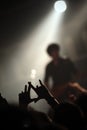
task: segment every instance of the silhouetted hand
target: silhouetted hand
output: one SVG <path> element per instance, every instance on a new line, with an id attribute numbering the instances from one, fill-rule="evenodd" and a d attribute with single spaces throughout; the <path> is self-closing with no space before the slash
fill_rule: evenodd
<path id="1" fill-rule="evenodd" d="M 8 103 L 6 99 L 2 97 L 1 92 L 0 95 L 0 105 L 7 105 Z"/>
<path id="2" fill-rule="evenodd" d="M 31 99 L 30 95 L 31 83 L 29 81 L 29 86 L 25 85 L 24 92 L 23 91 L 20 93 L 19 94 L 19 104 L 22 105 L 26 106 L 30 103 L 36 100 L 36 98 L 32 99 Z"/>
<path id="3" fill-rule="evenodd" d="M 32 87 L 32 88 L 36 93 L 38 96 L 38 97 L 35 102 L 36 102 L 41 99 L 45 99 L 50 106 L 54 109 L 55 109 L 55 107 L 59 105 L 59 103 L 53 96 L 45 85 L 42 85 L 44 84 L 40 81 L 42 80 L 39 80 L 40 86 L 38 87 L 37 85 L 36 88 Z"/>
<path id="4" fill-rule="evenodd" d="M 32 82 L 28 82 L 29 86 L 25 85 L 24 92 L 23 91 L 20 93 L 19 94 L 19 104 L 23 106 L 23 105 L 26 106 L 30 103 L 32 102 L 36 102 L 35 103 L 39 100 L 42 99 L 46 99 L 46 100 L 50 97 L 52 96 L 48 89 L 45 85 L 42 84 L 41 80 L 39 80 L 40 86 L 37 85 L 35 88 L 31 83 Z M 32 88 L 38 96 L 39 97 L 31 99 L 30 94 L 30 89 Z"/>
<path id="5" fill-rule="evenodd" d="M 51 94 L 46 86 L 42 84 L 41 80 L 39 80 L 40 86 L 38 86 L 37 84 L 36 89 L 33 85 L 31 86 L 34 91 L 35 91 L 38 96 L 38 98 L 34 101 L 36 102 L 41 99 L 47 99 L 50 95 L 51 97 Z"/>

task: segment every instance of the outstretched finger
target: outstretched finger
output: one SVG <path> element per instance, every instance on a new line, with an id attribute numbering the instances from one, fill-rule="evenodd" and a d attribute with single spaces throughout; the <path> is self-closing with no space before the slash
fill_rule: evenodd
<path id="1" fill-rule="evenodd" d="M 25 85 L 24 92 L 27 92 L 27 85 Z"/>
<path id="2" fill-rule="evenodd" d="M 32 88 L 35 92 L 36 88 L 30 83 L 32 82 L 28 82 L 30 88 Z"/>
<path id="3" fill-rule="evenodd" d="M 39 80 L 40 85 L 43 86 L 44 86 L 41 80 Z"/>

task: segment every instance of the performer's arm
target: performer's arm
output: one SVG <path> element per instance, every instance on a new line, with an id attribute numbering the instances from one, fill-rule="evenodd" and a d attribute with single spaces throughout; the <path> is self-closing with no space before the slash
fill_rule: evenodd
<path id="1" fill-rule="evenodd" d="M 76 82 L 72 83 L 69 83 L 69 86 L 77 90 L 82 93 L 87 93 L 87 89 L 86 89 L 78 83 Z"/>

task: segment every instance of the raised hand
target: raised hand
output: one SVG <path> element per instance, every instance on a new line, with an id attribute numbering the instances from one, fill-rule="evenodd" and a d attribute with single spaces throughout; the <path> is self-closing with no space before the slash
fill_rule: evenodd
<path id="1" fill-rule="evenodd" d="M 25 85 L 24 92 L 23 91 L 20 93 L 19 94 L 19 105 L 24 106 L 26 106 L 30 103 L 37 100 L 35 99 L 37 98 L 31 99 L 30 94 L 31 85 L 29 81 L 29 86 Z"/>
<path id="2" fill-rule="evenodd" d="M 40 100 L 41 99 L 45 99 L 50 106 L 54 109 L 56 109 L 54 108 L 60 104 L 59 101 L 56 100 L 53 96 L 45 85 L 42 85 L 44 84 L 40 81 L 42 80 L 39 80 L 40 86 L 38 88 L 38 86 L 35 88 L 33 88 L 36 93 L 37 93 L 38 97 L 36 101 Z"/>
<path id="3" fill-rule="evenodd" d="M 0 95 L 0 105 L 7 105 L 8 103 L 6 99 L 2 97 L 1 92 Z"/>
<path id="4" fill-rule="evenodd" d="M 41 80 L 39 80 L 40 86 L 37 85 L 36 88 L 32 86 L 32 88 L 36 93 L 38 96 L 37 100 L 36 101 L 40 100 L 41 99 L 47 99 L 50 95 L 51 97 L 51 94 L 46 86 L 42 84 Z"/>
<path id="5" fill-rule="evenodd" d="M 31 83 L 32 82 L 28 82 L 28 87 L 26 84 L 24 90 L 24 92 L 23 90 L 20 94 L 19 92 L 19 105 L 21 106 L 25 106 L 26 108 L 28 104 L 32 102 L 35 102 L 35 104 L 38 100 L 43 99 L 47 99 L 51 96 L 52 96 L 48 89 L 45 85 L 42 84 L 41 80 L 39 80 L 40 86 L 37 85 L 35 88 Z M 38 96 L 39 97 L 31 99 L 30 94 L 30 92 L 31 88 L 35 91 Z"/>

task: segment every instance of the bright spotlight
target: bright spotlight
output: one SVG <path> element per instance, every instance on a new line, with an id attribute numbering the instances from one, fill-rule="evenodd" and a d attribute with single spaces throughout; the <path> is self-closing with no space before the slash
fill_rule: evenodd
<path id="1" fill-rule="evenodd" d="M 66 1 L 61 0 L 60 1 L 56 1 L 54 4 L 54 9 L 55 7 L 56 12 L 61 13 L 65 12 L 66 8 L 67 10 L 67 6 L 65 2 Z"/>
<path id="2" fill-rule="evenodd" d="M 31 79 L 35 79 L 36 75 L 36 71 L 37 70 L 33 69 L 32 68 L 31 73 L 30 75 Z"/>

